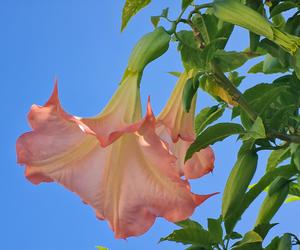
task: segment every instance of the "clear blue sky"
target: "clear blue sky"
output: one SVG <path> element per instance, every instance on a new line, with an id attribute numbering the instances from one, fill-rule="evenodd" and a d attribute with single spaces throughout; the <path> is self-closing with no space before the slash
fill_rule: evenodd
<path id="1" fill-rule="evenodd" d="M 77 196 L 54 183 L 34 186 L 23 177 L 24 168 L 16 164 L 15 141 L 20 134 L 30 130 L 25 117 L 32 103 L 43 104 L 50 96 L 55 76 L 59 79 L 60 98 L 63 105 L 67 111 L 78 116 L 92 116 L 100 111 L 116 89 L 125 68 L 130 51 L 136 41 L 145 33 L 151 31 L 150 16 L 159 14 L 162 8 L 169 6 L 171 15 L 177 12 L 180 0 L 153 1 L 150 6 L 133 19 L 125 31 L 120 34 L 121 12 L 123 1 L 83 0 L 53 0 L 49 1 L 33 0 L 1 0 L 0 5 L 0 69 L 1 83 L 0 100 L 2 141 L 0 145 L 1 159 L 0 191 L 2 201 L 0 208 L 0 248 L 7 250 L 94 250 L 96 245 L 108 246 L 111 250 L 160 249 L 168 250 L 185 249 L 181 244 L 165 243 L 157 244 L 159 238 L 168 234 L 177 227 L 159 218 L 154 226 L 143 236 L 126 240 L 115 240 L 106 222 L 97 220 L 91 208 L 83 204 Z M 142 97 L 145 105 L 147 95 L 150 95 L 155 113 L 159 113 L 171 91 L 176 79 L 166 72 L 183 70 L 174 44 L 168 53 L 156 62 L 152 63 L 145 72 L 142 84 Z M 214 173 L 193 182 L 193 191 L 204 194 L 222 190 L 230 169 L 234 163 L 238 145 L 234 137 L 214 146 L 216 161 Z M 274 220 L 282 223 L 272 232 L 279 233 L 289 231 L 299 233 L 299 225 L 291 215 L 299 213 L 299 202 L 294 202 L 284 206 Z M 193 218 L 206 225 L 206 217 L 219 217 L 220 211 L 221 194 L 210 199 L 196 210 Z M 251 208 L 239 227 L 240 231 L 250 230 L 256 216 L 257 204 Z M 230 49 L 243 49 L 247 44 L 247 36 L 241 37 L 242 31 L 238 29 L 235 33 Z M 214 104 L 213 100 L 205 94 L 199 93 L 198 109 Z M 248 87 L 258 78 L 253 76 L 243 86 Z M 264 168 L 265 156 L 259 166 L 261 173 Z"/>

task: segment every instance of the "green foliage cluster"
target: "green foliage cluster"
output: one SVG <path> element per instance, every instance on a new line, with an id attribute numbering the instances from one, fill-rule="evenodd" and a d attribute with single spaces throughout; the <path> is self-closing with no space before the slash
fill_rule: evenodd
<path id="1" fill-rule="evenodd" d="M 271 223 L 273 217 L 285 202 L 299 200 L 300 194 L 300 118 L 299 114 L 300 94 L 300 0 L 286 0 L 217 0 L 213 2 L 197 5 L 191 0 L 181 0 L 181 12 L 175 20 L 168 18 L 168 9 L 164 9 L 160 15 L 150 17 L 155 29 L 163 17 L 173 25 L 168 32 L 172 37 L 172 41 L 177 43 L 182 62 L 186 71 L 192 70 L 197 73 L 186 82 L 182 100 L 185 111 L 189 111 L 193 97 L 199 89 L 208 93 L 216 99 L 215 106 L 205 108 L 196 116 L 195 123 L 196 139 L 187 152 L 185 160 L 191 158 L 193 153 L 233 135 L 237 135 L 242 144 L 235 164 L 232 168 L 223 193 L 222 213 L 218 219 L 208 218 L 207 228 L 194 221 L 188 220 L 178 223 L 179 228 L 160 240 L 179 242 L 187 246 L 188 250 L 224 249 L 245 250 L 259 250 L 292 249 L 292 245 L 300 245 L 300 241 L 294 233 L 287 233 L 276 237 L 270 242 L 264 241 L 269 231 L 278 224 Z M 269 83 L 259 83 L 241 93 L 238 87 L 246 76 L 240 76 L 236 70 L 250 60 L 257 57 L 263 59 L 248 70 L 248 74 L 269 74 L 280 73 L 280 77 Z M 235 226 L 249 206 L 260 194 L 265 192 L 265 199 L 261 205 L 255 224 L 243 235 L 235 231 Z M 249 46 L 243 51 L 229 51 L 225 49 L 233 30 L 236 25 L 247 29 L 249 33 Z M 124 29 L 130 18 L 152 1 L 149 0 L 127 0 L 123 9 L 122 29 Z M 268 150 L 270 154 L 264 174 L 255 185 L 249 186 L 256 171 L 260 150 Z M 216 123 L 226 109 L 232 110 L 232 118 L 241 123 L 228 122 Z M 188 28 L 179 31 L 177 26 L 181 22 Z"/>

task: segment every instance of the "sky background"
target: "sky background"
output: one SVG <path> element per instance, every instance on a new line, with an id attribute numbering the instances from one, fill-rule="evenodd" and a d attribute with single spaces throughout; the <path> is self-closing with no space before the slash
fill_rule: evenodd
<path id="1" fill-rule="evenodd" d="M 0 208 L 0 248 L 7 250 L 96 250 L 95 245 L 102 245 L 114 250 L 156 249 L 167 250 L 185 249 L 183 245 L 166 242 L 157 244 L 160 238 L 170 233 L 176 226 L 162 219 L 158 219 L 153 227 L 144 236 L 122 240 L 116 240 L 106 222 L 97 220 L 91 208 L 83 204 L 76 195 L 54 183 L 35 186 L 24 178 L 24 168 L 16 164 L 15 142 L 18 136 L 30 129 L 26 119 L 27 112 L 33 103 L 43 105 L 48 98 L 54 85 L 54 79 L 58 77 L 60 97 L 63 107 L 69 112 L 78 116 L 93 116 L 102 109 L 115 91 L 125 69 L 130 52 L 137 40 L 144 34 L 153 30 L 149 16 L 159 14 L 163 8 L 169 6 L 171 16 L 175 17 L 182 1 L 172 0 L 156 1 L 133 18 L 124 32 L 120 33 L 121 12 L 124 1 L 82 0 L 67 1 L 63 0 L 0 0 L 0 72 L 1 82 L 0 101 L 1 121 L 0 125 L 2 141 L 0 145 L 1 158 L 0 193 L 2 201 Z M 174 86 L 176 78 L 168 74 L 169 71 L 182 71 L 179 55 L 176 51 L 176 45 L 172 44 L 169 52 L 146 68 L 141 87 L 143 105 L 150 94 L 154 111 L 157 115 L 163 107 Z M 202 194 L 222 191 L 229 172 L 234 163 L 239 144 L 234 137 L 213 146 L 216 156 L 214 173 L 192 182 L 192 191 Z M 299 213 L 299 201 L 284 205 L 273 221 L 281 223 L 269 235 L 280 234 L 288 231 L 299 234 L 299 216 L 292 217 Z M 212 198 L 196 209 L 192 218 L 205 225 L 208 217 L 216 218 L 220 215 L 221 194 Z M 254 223 L 258 207 L 263 197 L 252 206 L 237 228 L 241 233 L 251 229 Z M 247 46 L 248 38 L 245 32 L 240 29 L 236 29 L 227 49 L 241 50 Z M 274 76 L 265 77 L 256 75 L 243 82 L 242 88 L 247 88 L 258 81 L 270 81 Z M 215 103 L 207 94 L 199 92 L 198 110 Z M 256 179 L 262 174 L 265 167 L 266 156 L 262 154 Z M 241 73 L 249 68 L 253 61 L 241 69 Z M 230 119 L 230 111 L 222 121 Z"/>

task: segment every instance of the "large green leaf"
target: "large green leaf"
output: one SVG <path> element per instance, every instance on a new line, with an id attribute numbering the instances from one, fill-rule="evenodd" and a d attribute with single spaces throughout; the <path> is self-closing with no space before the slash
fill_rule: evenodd
<path id="1" fill-rule="evenodd" d="M 265 128 L 262 119 L 259 117 L 257 117 L 249 131 L 243 136 L 243 140 L 254 139 L 258 139 L 265 138 L 266 136 Z"/>
<path id="2" fill-rule="evenodd" d="M 223 71 L 223 72 L 227 72 L 232 71 L 240 67 L 244 64 L 251 58 L 252 58 L 249 53 L 245 52 L 227 51 L 221 50 L 217 50 L 214 55 L 214 56 L 218 61 L 219 65 Z"/>
<path id="3" fill-rule="evenodd" d="M 206 67 L 205 62 L 205 58 L 204 58 L 201 50 L 199 50 L 199 46 L 197 40 L 196 40 L 192 31 L 183 30 L 179 32 L 178 31 L 177 36 L 176 36 L 179 42 L 178 48 L 180 51 L 183 64 L 186 70 L 195 69 L 204 70 Z"/>
<path id="4" fill-rule="evenodd" d="M 265 250 L 272 250 L 276 249 L 276 250 L 278 249 L 279 241 L 280 243 L 280 239 L 277 235 L 274 239 L 273 238 L 269 245 L 266 246 Z"/>
<path id="5" fill-rule="evenodd" d="M 152 1 L 150 0 L 126 0 L 125 4 L 123 8 L 122 15 L 122 23 L 121 30 L 125 30 L 124 29 L 131 18 L 132 17 L 139 11 L 146 6 Z"/>
<path id="6" fill-rule="evenodd" d="M 220 243 L 222 242 L 223 234 L 223 230 L 221 225 L 222 221 L 222 220 L 221 216 L 219 219 L 216 219 L 208 218 L 208 230 L 214 243 Z"/>
<path id="7" fill-rule="evenodd" d="M 247 232 L 242 240 L 237 244 L 236 243 L 232 249 L 233 250 L 261 250 L 262 248 L 262 238 L 259 234 L 254 231 L 250 231 L 248 232 Z"/>
<path id="8" fill-rule="evenodd" d="M 294 105 L 298 102 L 299 96 L 298 87 L 294 87 L 292 81 L 291 82 L 292 77 L 288 76 L 285 80 L 275 81 L 271 84 L 264 84 L 266 83 L 259 84 L 249 89 L 244 92 L 244 96 L 252 108 L 256 111 L 259 116 L 263 119 L 267 131 L 268 128 L 277 129 L 282 132 L 287 132 L 289 126 L 291 115 L 297 111 L 297 106 Z M 241 111 L 241 120 L 243 124 L 246 128 L 251 128 L 252 123 L 247 116 L 244 111 Z"/>
<path id="9" fill-rule="evenodd" d="M 200 134 L 207 126 L 221 117 L 224 112 L 225 109 L 223 107 L 219 107 L 219 105 L 214 105 L 216 106 L 208 107 L 207 107 L 201 110 L 199 114 L 196 116 L 195 121 L 195 128 L 196 134 Z"/>
<path id="10" fill-rule="evenodd" d="M 216 81 L 214 77 L 209 75 L 204 75 L 200 78 L 200 82 L 199 86 L 205 91 L 215 98 L 218 101 L 222 101 L 227 103 L 233 106 L 237 106 L 238 104 L 228 92 L 228 91 L 221 87 L 220 86 Z"/>
<path id="11" fill-rule="evenodd" d="M 197 228 L 192 228 L 189 227 L 181 229 L 177 230 L 174 230 L 171 234 L 166 237 L 161 238 L 159 242 L 166 241 L 170 241 L 179 242 L 183 244 L 190 244 L 198 246 L 207 247 L 211 246 L 213 242 L 210 235 L 208 231 L 203 229 Z"/>
<path id="12" fill-rule="evenodd" d="M 275 226 L 279 224 L 277 223 L 272 223 L 274 224 L 267 223 L 262 224 L 258 225 L 252 230 L 259 234 L 262 238 L 263 239 L 267 236 L 268 232 Z"/>
<path id="13" fill-rule="evenodd" d="M 215 143 L 216 142 L 221 141 L 230 136 L 235 134 L 239 134 L 244 133 L 244 129 L 243 128 L 240 124 L 232 123 L 219 123 L 208 128 L 198 135 L 195 141 L 191 145 L 187 151 L 185 158 L 185 161 L 191 158 L 194 153 L 206 147 Z"/>
<path id="14" fill-rule="evenodd" d="M 186 219 L 188 220 L 181 221 L 176 223 L 176 225 L 177 225 L 183 228 L 194 228 L 203 229 L 203 227 L 197 222 L 190 219 Z"/>
<path id="15" fill-rule="evenodd" d="M 279 164 L 290 156 L 290 149 L 288 148 L 282 148 L 284 149 L 274 150 L 273 150 L 268 159 L 266 170 L 269 171 L 277 167 Z"/>
<path id="16" fill-rule="evenodd" d="M 262 72 L 266 74 L 283 73 L 287 71 L 288 69 L 287 67 L 283 67 L 280 63 L 278 59 L 274 57 L 269 54 L 268 53 L 265 57 L 263 64 Z"/>

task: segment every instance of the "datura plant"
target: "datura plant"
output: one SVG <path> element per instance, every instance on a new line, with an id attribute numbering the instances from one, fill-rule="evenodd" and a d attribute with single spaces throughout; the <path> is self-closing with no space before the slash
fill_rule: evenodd
<path id="1" fill-rule="evenodd" d="M 157 217 L 162 217 L 171 222 L 176 223 L 179 228 L 160 240 L 181 243 L 194 250 L 230 249 L 239 250 L 261 250 L 292 249 L 300 244 L 299 232 L 287 232 L 272 239 L 266 236 L 273 227 L 281 227 L 275 216 L 280 209 L 284 210 L 287 202 L 299 202 L 300 194 L 300 0 L 217 0 L 209 2 L 182 0 L 180 13 L 174 18 L 169 17 L 167 8 L 159 15 L 150 17 L 155 30 L 141 37 L 133 49 L 122 79 L 115 93 L 102 112 L 94 117 L 83 118 L 67 113 L 60 104 L 57 82 L 50 98 L 43 106 L 33 105 L 27 117 L 33 131 L 25 133 L 18 138 L 16 145 L 18 163 L 25 165 L 25 177 L 34 184 L 45 182 L 56 182 L 73 192 L 94 209 L 97 218 L 107 220 L 117 239 L 141 235 L 151 227 Z M 180 73 L 174 73 L 178 78 L 173 91 L 161 112 L 156 117 L 152 111 L 149 97 L 143 117 L 140 96 L 143 71 L 147 65 L 168 51 L 170 42 L 177 44 L 184 70 Z M 220 190 L 211 190 L 209 194 L 192 194 L 189 182 L 212 172 L 215 167 L 228 168 L 228 179 L 221 194 L 222 204 L 214 218 L 208 218 L 207 229 L 199 223 L 189 219 L 196 207 Z M 230 136 L 236 136 L 241 143 L 234 166 L 215 166 L 215 155 L 212 145 Z M 249 207 L 261 193 L 265 197 L 258 208 L 256 221 L 247 223 L 249 231 L 238 233 L 236 227 Z M 249 43 L 243 51 L 227 51 L 231 36 L 237 25 L 249 33 Z M 126 0 L 122 15 L 122 30 L 138 11 L 150 4 L 151 0 Z M 239 76 L 241 66 L 248 69 L 248 74 L 275 74 L 271 83 L 253 83 L 250 88 L 238 89 L 247 76 Z M 204 91 L 213 97 L 216 105 L 202 109 L 195 117 L 197 91 Z M 232 113 L 232 121 L 218 122 L 226 110 Z M 270 153 L 265 168 L 259 160 L 263 151 Z M 265 170 L 253 184 L 253 178 L 258 169 Z M 165 20 L 169 27 L 158 26 L 161 19 Z M 206 202 L 215 202 L 213 198 Z"/>

